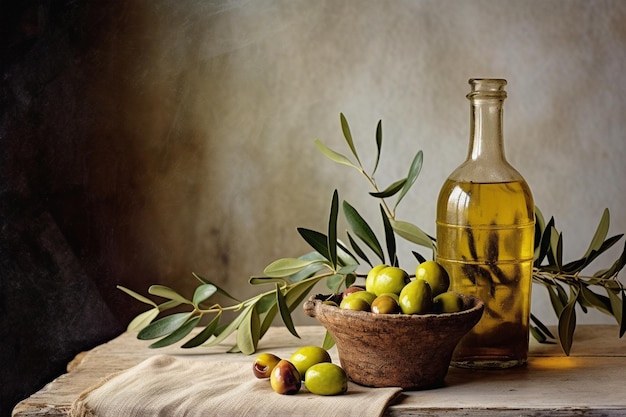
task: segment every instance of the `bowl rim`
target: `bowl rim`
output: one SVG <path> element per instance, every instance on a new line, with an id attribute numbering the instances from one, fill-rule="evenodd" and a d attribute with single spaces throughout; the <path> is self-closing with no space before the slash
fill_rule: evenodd
<path id="1" fill-rule="evenodd" d="M 316 318 L 315 310 L 319 308 L 321 313 L 328 315 L 337 315 L 341 316 L 382 321 L 393 321 L 397 322 L 408 321 L 424 321 L 458 319 L 464 316 L 472 316 L 480 311 L 480 315 L 484 309 L 484 302 L 479 298 L 471 295 L 459 294 L 463 299 L 464 305 L 471 305 L 471 307 L 457 312 L 447 313 L 435 313 L 433 312 L 421 314 L 378 314 L 366 311 L 342 309 L 337 306 L 325 304 L 322 302 L 337 295 L 335 294 L 319 294 L 311 295 L 307 302 L 312 304 L 308 306 L 305 302 L 304 309 L 306 314 Z M 308 314 L 310 310 L 314 315 Z"/>

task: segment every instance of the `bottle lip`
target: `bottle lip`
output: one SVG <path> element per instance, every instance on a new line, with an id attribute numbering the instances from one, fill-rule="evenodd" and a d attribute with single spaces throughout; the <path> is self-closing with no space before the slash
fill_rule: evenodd
<path id="1" fill-rule="evenodd" d="M 484 98 L 503 99 L 507 97 L 507 93 L 504 88 L 507 84 L 507 79 L 487 78 L 472 78 L 468 81 L 471 87 L 470 93 L 466 94 L 468 99 L 479 98 Z"/>

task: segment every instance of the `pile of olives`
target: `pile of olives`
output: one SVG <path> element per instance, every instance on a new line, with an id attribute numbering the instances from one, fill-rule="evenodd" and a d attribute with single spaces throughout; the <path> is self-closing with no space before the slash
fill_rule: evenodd
<path id="1" fill-rule="evenodd" d="M 262 353 L 258 355 L 253 364 L 253 374 L 260 379 L 265 379 L 269 378 L 272 389 L 279 394 L 293 395 L 299 392 L 303 381 L 306 388 L 309 392 L 319 395 L 336 395 L 345 393 L 347 389 L 348 378 L 345 372 L 340 366 L 333 364 L 329 353 L 324 349 L 318 346 L 305 346 L 296 350 L 291 356 L 289 360 L 282 359 L 271 353 Z"/>
<path id="2" fill-rule="evenodd" d="M 450 280 L 447 272 L 437 261 L 426 261 L 416 266 L 415 279 L 411 280 L 407 272 L 398 267 L 383 264 L 373 267 L 369 272 L 366 278 L 365 287 L 351 286 L 343 292 L 341 301 L 338 307 L 345 309 L 367 311 L 377 314 L 408 314 L 449 313 L 463 310 L 463 301 L 459 294 L 449 291 Z"/>

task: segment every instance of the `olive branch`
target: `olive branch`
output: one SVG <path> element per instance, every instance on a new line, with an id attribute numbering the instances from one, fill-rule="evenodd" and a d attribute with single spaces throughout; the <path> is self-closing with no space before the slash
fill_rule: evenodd
<path id="1" fill-rule="evenodd" d="M 423 154 L 421 150 L 415 153 L 406 177 L 393 182 L 381 190 L 374 179 L 379 165 L 383 142 L 382 121 L 378 122 L 375 135 L 376 157 L 373 169 L 369 172 L 362 166 L 346 117 L 341 113 L 340 122 L 344 138 L 351 152 L 353 160 L 331 149 L 318 140 L 314 142 L 322 154 L 332 161 L 355 169 L 364 176 L 373 190 L 369 194 L 378 200 L 383 227 L 386 252 L 370 226 L 355 208 L 345 199 L 340 206 L 349 228 L 346 233 L 350 248 L 337 236 L 337 223 L 339 212 L 339 198 L 337 190 L 333 192 L 327 234 L 302 227 L 297 228 L 298 233 L 313 250 L 297 258 L 281 258 L 269 264 L 263 271 L 264 275 L 251 277 L 248 284 L 270 288 L 246 300 L 239 300 L 209 280 L 197 274 L 192 274 L 200 283 L 190 300 L 167 286 L 153 285 L 148 288 L 148 294 L 167 300 L 159 304 L 144 296 L 122 286 L 117 287 L 139 301 L 152 306 L 149 310 L 139 314 L 128 325 L 128 331 L 136 331 L 139 339 L 149 340 L 158 339 L 148 347 L 159 348 L 176 343 L 186 338 L 204 317 L 211 318 L 201 331 L 182 344 L 182 348 L 206 347 L 217 345 L 236 332 L 236 343 L 227 351 L 251 354 L 255 352 L 259 341 L 269 329 L 277 315 L 293 336 L 299 337 L 290 315 L 304 300 L 318 282 L 325 280 L 326 285 L 334 294 L 355 283 L 356 279 L 365 276 L 356 272 L 360 264 L 357 257 L 373 268 L 376 262 L 400 266 L 397 252 L 396 235 L 411 243 L 436 253 L 436 240 L 416 225 L 396 218 L 396 208 L 414 184 L 422 168 Z M 587 251 L 581 258 L 567 263 L 563 262 L 563 235 L 556 228 L 553 216 L 546 223 L 540 210 L 536 207 L 535 246 L 533 282 L 543 285 L 547 289 L 552 307 L 558 319 L 558 340 L 565 354 L 569 355 L 576 325 L 576 305 L 586 312 L 592 308 L 614 317 L 619 327 L 619 338 L 626 332 L 626 290 L 617 275 L 626 263 L 626 246 L 616 261 L 612 265 L 589 276 L 582 273 L 594 260 L 620 240 L 623 234 L 607 238 L 610 220 L 609 209 L 605 210 Z M 531 313 L 531 333 L 540 343 L 555 343 L 556 338 L 538 317 Z M 228 307 L 210 301 L 215 294 L 220 294 L 233 302 Z M 235 319 L 222 323 L 224 311 L 236 312 Z M 178 306 L 186 307 L 191 311 L 163 314 Z M 323 346 L 328 349 L 334 342 L 327 332 Z M 411 252 L 419 263 L 427 259 L 416 251 Z M 375 256 L 375 261 L 369 259 L 364 247 Z M 393 205 L 388 201 L 395 196 Z"/>

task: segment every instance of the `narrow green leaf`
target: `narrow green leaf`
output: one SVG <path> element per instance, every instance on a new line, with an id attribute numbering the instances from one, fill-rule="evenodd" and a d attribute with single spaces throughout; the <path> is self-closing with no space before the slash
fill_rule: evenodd
<path id="1" fill-rule="evenodd" d="M 610 222 L 610 216 L 609 209 L 605 207 L 603 214 L 588 248 L 584 256 L 584 257 L 588 257 L 593 251 L 597 251 L 601 246 L 605 239 L 608 233 Z"/>
<path id="2" fill-rule="evenodd" d="M 399 264 L 397 257 L 395 234 L 390 222 L 390 220 L 385 211 L 382 205 L 380 205 L 380 210 L 384 227 L 385 236 L 386 244 L 388 252 L 389 260 L 391 266 L 398 266 Z"/>
<path id="3" fill-rule="evenodd" d="M 536 327 L 531 325 L 529 328 L 531 335 L 540 343 L 544 343 L 547 341 L 547 337 Z"/>
<path id="4" fill-rule="evenodd" d="M 323 270 L 327 270 L 329 266 L 329 262 L 317 252 L 312 252 L 312 253 L 304 255 L 297 259 L 314 260 L 318 261 L 306 267 L 300 271 L 287 277 L 289 282 L 293 283 L 298 282 L 313 276 Z"/>
<path id="5" fill-rule="evenodd" d="M 546 288 L 549 294 L 549 298 L 554 311 L 556 313 L 557 317 L 560 316 L 564 308 L 564 304 L 558 294 L 556 290 L 554 289 L 555 287 L 560 288 L 559 284 L 554 283 L 554 287 L 551 283 L 545 283 Z"/>
<path id="6" fill-rule="evenodd" d="M 550 264 L 555 266 L 559 272 L 561 269 L 561 263 L 559 262 L 558 255 L 559 251 L 558 247 L 561 240 L 561 234 L 553 227 L 550 233 L 550 249 L 547 253 Z"/>
<path id="7" fill-rule="evenodd" d="M 315 139 L 315 144 L 325 157 L 326 157 L 332 161 L 341 164 L 346 165 L 355 169 L 359 170 L 358 166 L 352 163 L 348 158 L 341 154 L 329 148 L 320 141 Z"/>
<path id="8" fill-rule="evenodd" d="M 377 149 L 375 165 L 372 172 L 371 176 L 375 176 L 374 175 L 377 169 L 380 159 L 382 147 L 382 141 L 383 137 L 382 132 L 382 120 L 379 120 L 377 125 L 376 134 L 376 143 Z"/>
<path id="9" fill-rule="evenodd" d="M 155 342 L 148 346 L 150 348 L 160 348 L 171 345 L 181 340 L 189 334 L 194 328 L 200 320 L 200 316 L 196 316 L 191 318 L 180 327 L 165 337 Z"/>
<path id="10" fill-rule="evenodd" d="M 368 258 L 364 252 L 353 238 L 349 232 L 347 232 L 348 237 L 350 244 L 353 249 L 361 259 L 362 259 L 371 267 L 373 267 L 373 265 Z"/>
<path id="11" fill-rule="evenodd" d="M 352 273 L 351 273 L 345 276 L 345 288 L 347 288 L 353 285 L 356 281 L 356 274 Z"/>
<path id="12" fill-rule="evenodd" d="M 329 262 L 333 262 L 329 255 L 328 240 L 329 240 L 327 236 L 319 232 L 304 228 L 300 227 L 296 229 L 303 239 L 315 250 L 320 254 L 326 258 Z"/>
<path id="13" fill-rule="evenodd" d="M 137 337 L 142 340 L 146 340 L 158 338 L 166 335 L 181 327 L 190 317 L 192 313 L 183 312 L 179 313 L 176 313 L 162 318 L 152 323 L 144 328 L 138 333 Z"/>
<path id="14" fill-rule="evenodd" d="M 617 260 L 613 263 L 611 267 L 606 270 L 601 276 L 601 277 L 606 279 L 610 278 L 614 276 L 621 271 L 626 264 L 626 242 L 621 254 Z"/>
<path id="15" fill-rule="evenodd" d="M 157 305 L 153 301 L 142 295 L 134 291 L 122 286 L 118 285 L 117 284 L 117 288 L 121 290 L 132 297 L 146 304 L 152 305 L 152 306 L 156 307 Z"/>
<path id="16" fill-rule="evenodd" d="M 333 194 L 330 213 L 328 227 L 328 238 L 327 243 L 329 254 L 329 259 L 331 262 L 333 269 L 337 269 L 337 229 L 338 205 L 338 193 L 336 189 L 335 189 Z"/>
<path id="17" fill-rule="evenodd" d="M 554 218 L 552 217 L 549 221 L 544 230 L 541 240 L 540 248 L 539 253 L 536 253 L 535 257 L 534 266 L 538 268 L 541 264 L 548 253 L 550 248 L 551 237 L 551 233 L 553 229 L 554 223 Z"/>
<path id="18" fill-rule="evenodd" d="M 259 316 L 253 305 L 247 313 L 237 331 L 236 339 L 237 341 L 237 346 L 241 352 L 247 355 L 253 354 L 256 350 L 260 334 L 260 323 Z"/>
<path id="19" fill-rule="evenodd" d="M 358 269 L 359 265 L 360 264 L 354 264 L 350 265 L 347 265 L 341 268 L 336 272 L 341 275 L 346 275 L 350 274 L 354 272 Z"/>
<path id="20" fill-rule="evenodd" d="M 361 162 L 359 158 L 355 147 L 353 141 L 348 122 L 343 114 L 344 113 L 340 113 L 340 120 L 343 133 L 345 139 L 349 146 L 359 165 L 361 165 Z"/>
<path id="21" fill-rule="evenodd" d="M 623 337 L 625 332 L 626 334 L 626 290 L 622 289 L 622 308 L 621 321 L 619 327 L 619 337 Z"/>
<path id="22" fill-rule="evenodd" d="M 398 180 L 391 184 L 386 188 L 382 191 L 378 192 L 370 192 L 369 194 L 374 197 L 379 198 L 387 198 L 392 196 L 396 194 L 403 188 L 406 183 L 406 178 Z"/>
<path id="23" fill-rule="evenodd" d="M 548 328 L 548 327 L 543 324 L 538 318 L 531 313 L 530 317 L 532 322 L 536 324 L 536 325 L 542 332 L 543 333 L 550 337 L 554 339 L 555 337 Z"/>
<path id="24" fill-rule="evenodd" d="M 147 326 L 158 316 L 159 312 L 158 308 L 153 308 L 146 311 L 136 316 L 129 324 L 127 328 L 128 331 L 134 331 L 138 332 Z"/>
<path id="25" fill-rule="evenodd" d="M 266 313 L 276 303 L 275 296 L 273 292 L 269 292 L 258 298 L 258 296 L 254 302 L 256 306 L 256 311 L 260 314 Z"/>
<path id="26" fill-rule="evenodd" d="M 169 299 L 178 301 L 182 303 L 188 304 L 192 304 L 192 302 L 174 290 L 166 286 L 160 285 L 151 285 L 148 290 L 149 293 L 153 295 L 158 296 Z"/>
<path id="27" fill-rule="evenodd" d="M 587 285 L 581 285 L 581 297 L 579 297 L 579 301 L 582 297 L 582 299 L 591 306 L 600 311 L 608 315 L 612 316 L 613 314 L 610 301 L 608 297 L 595 293 L 589 289 Z"/>
<path id="28" fill-rule="evenodd" d="M 576 316 L 575 307 L 580 292 L 575 287 L 570 287 L 570 299 L 566 306 L 565 306 L 558 319 L 558 328 L 560 344 L 565 354 L 568 356 L 570 352 L 573 341 L 573 336 L 576 325 Z"/>
<path id="29" fill-rule="evenodd" d="M 284 294 L 286 303 L 290 311 L 293 311 L 304 299 L 308 295 L 311 290 L 324 276 L 319 276 L 299 283 L 288 289 L 286 293 Z"/>
<path id="30" fill-rule="evenodd" d="M 205 284 L 211 284 L 216 286 L 217 288 L 217 292 L 237 302 L 241 302 L 240 300 L 230 294 L 222 288 L 203 277 L 197 274 L 192 272 L 192 275 L 201 282 Z"/>
<path id="31" fill-rule="evenodd" d="M 284 297 L 278 284 L 276 284 L 276 301 L 281 318 L 283 322 L 291 334 L 296 337 L 300 338 L 296 330 L 292 320 L 291 313 Z"/>
<path id="32" fill-rule="evenodd" d="M 280 277 L 285 277 L 291 275 L 300 271 L 304 268 L 316 262 L 317 261 L 307 261 L 299 259 L 293 258 L 283 258 L 277 260 L 273 262 L 265 268 L 264 273 L 266 276 L 275 278 Z"/>
<path id="33" fill-rule="evenodd" d="M 199 346 L 211 337 L 214 333 L 218 325 L 221 318 L 222 313 L 220 310 L 211 321 L 207 325 L 203 330 L 180 347 L 185 348 L 193 348 Z"/>
<path id="34" fill-rule="evenodd" d="M 215 345 L 223 341 L 235 331 L 249 314 L 250 310 L 254 308 L 255 304 L 254 303 L 249 305 L 243 310 L 239 314 L 234 320 L 220 328 L 216 329 L 216 337 L 205 342 L 201 346 L 207 347 Z"/>
<path id="35" fill-rule="evenodd" d="M 334 274 L 326 279 L 326 284 L 329 289 L 334 293 L 339 293 L 342 285 L 344 281 L 344 276 L 339 274 Z"/>
<path id="36" fill-rule="evenodd" d="M 248 282 L 252 285 L 262 285 L 278 283 L 282 283 L 286 282 L 285 279 L 281 278 L 277 278 L 258 276 L 252 276 L 249 280 Z"/>
<path id="37" fill-rule="evenodd" d="M 326 350 L 328 350 L 332 348 L 335 344 L 335 341 L 331 334 L 327 331 L 326 330 L 325 335 L 322 345 L 322 348 Z"/>
<path id="38" fill-rule="evenodd" d="M 205 301 L 217 292 L 217 287 L 212 284 L 203 284 L 198 286 L 194 292 L 193 298 L 193 302 L 194 306 L 198 307 L 200 303 Z"/>
<path id="39" fill-rule="evenodd" d="M 180 301 L 176 300 L 169 300 L 160 304 L 159 304 L 157 308 L 158 308 L 159 312 L 163 312 L 176 307 L 182 304 Z"/>
<path id="40" fill-rule="evenodd" d="M 396 201 L 394 208 L 395 209 L 406 194 L 415 182 L 421 170 L 423 162 L 423 153 L 420 149 L 417 153 L 412 161 L 406 181 Z"/>
<path id="41" fill-rule="evenodd" d="M 405 221 L 401 221 L 390 219 L 390 222 L 395 232 L 401 237 L 408 241 L 427 248 L 434 250 L 434 244 L 432 238 L 418 227 L 411 223 Z"/>
<path id="42" fill-rule="evenodd" d="M 384 264 L 384 256 L 381 245 L 370 227 L 361 216 L 354 207 L 344 200 L 343 205 L 343 209 L 345 217 L 348 223 L 357 237 L 359 237 L 381 260 Z"/>
<path id="43" fill-rule="evenodd" d="M 563 264 L 563 234 L 561 233 L 560 232 L 557 244 L 557 253 L 556 251 L 557 266 L 559 266 L 559 269 Z"/>
<path id="44" fill-rule="evenodd" d="M 260 339 L 264 336 L 271 326 L 275 317 L 276 317 L 278 310 L 278 305 L 274 302 L 270 309 L 265 312 L 262 316 L 260 331 Z"/>
<path id="45" fill-rule="evenodd" d="M 412 251 L 412 253 L 418 262 L 418 263 L 422 263 L 426 261 L 426 258 L 419 253 L 415 251 Z"/>

